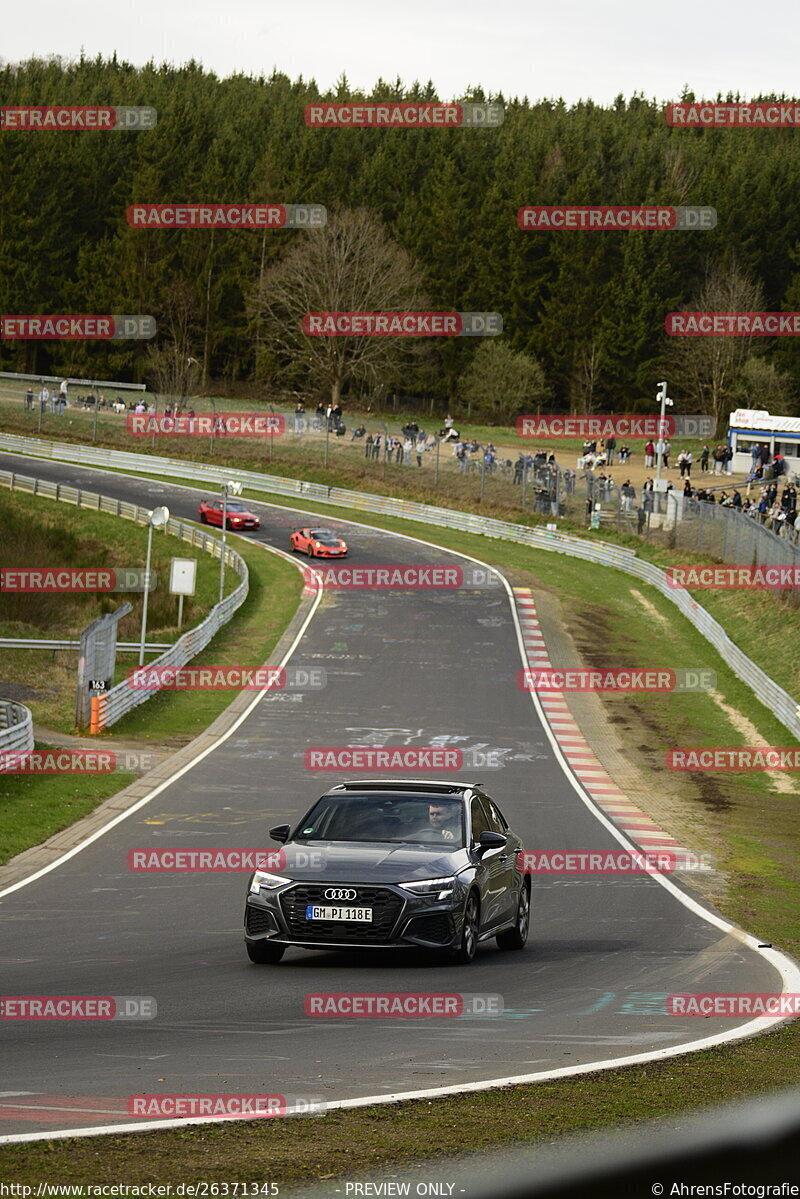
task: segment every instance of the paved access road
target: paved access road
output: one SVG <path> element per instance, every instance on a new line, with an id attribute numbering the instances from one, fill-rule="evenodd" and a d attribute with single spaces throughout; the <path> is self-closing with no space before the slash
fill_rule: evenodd
<path id="1" fill-rule="evenodd" d="M 504 765 L 460 772 L 481 779 L 530 849 L 620 848 L 566 780 L 528 695 L 516 687 L 521 656 L 509 598 L 501 588 L 469 591 L 350 591 L 326 595 L 293 659 L 293 665 L 326 669 L 326 689 L 268 695 L 232 737 L 149 804 L 58 869 L 0 900 L 0 966 L 3 995 L 152 995 L 158 1002 L 158 1019 L 137 1023 L 1 1022 L 0 1133 L 26 1133 L 129 1122 L 127 1097 L 140 1094 L 259 1093 L 323 1097 L 331 1101 L 472 1084 L 662 1050 L 737 1026 L 735 1020 L 674 1018 L 664 1014 L 664 997 L 673 992 L 780 991 L 781 979 L 768 957 L 708 922 L 652 879 L 644 877 L 553 877 L 534 880 L 532 935 L 524 953 L 500 953 L 490 941 L 469 968 L 448 966 L 432 957 L 290 951 L 278 967 L 253 967 L 245 956 L 241 929 L 245 876 L 131 874 L 125 858 L 130 847 L 264 846 L 270 825 L 293 820 L 341 776 L 303 768 L 306 747 L 343 745 L 454 746 L 475 754 L 495 751 Z M 500 1018 L 313 1020 L 304 1015 L 304 996 L 311 991 L 500 993 L 506 1009 Z M 152 507 L 165 502 L 177 517 L 195 519 L 201 492 L 73 466 L 0 454 L 0 467 L 84 487 Z M 458 564 L 464 560 L 429 546 L 327 517 L 321 523 L 345 532 L 352 547 L 351 564 Z M 287 549 L 290 529 L 308 523 L 306 515 L 255 503 L 264 523 L 252 539 Z"/>

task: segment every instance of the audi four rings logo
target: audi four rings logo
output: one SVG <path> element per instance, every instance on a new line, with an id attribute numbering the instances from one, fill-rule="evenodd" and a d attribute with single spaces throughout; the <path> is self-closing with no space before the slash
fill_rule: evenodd
<path id="1" fill-rule="evenodd" d="M 350 888 L 327 888 L 324 893 L 324 897 L 329 900 L 336 901 L 342 901 L 355 900 L 357 897 L 357 890 Z"/>

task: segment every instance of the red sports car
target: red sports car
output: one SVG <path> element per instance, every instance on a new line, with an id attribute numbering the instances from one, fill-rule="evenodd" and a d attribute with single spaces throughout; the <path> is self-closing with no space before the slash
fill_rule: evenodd
<path id="1" fill-rule="evenodd" d="M 260 529 L 260 519 L 241 503 L 228 501 L 227 505 L 226 528 L 230 530 L 253 529 Z M 202 500 L 199 509 L 199 518 L 201 523 L 222 526 L 223 516 L 223 500 Z"/>
<path id="2" fill-rule="evenodd" d="M 304 528 L 291 533 L 291 546 L 292 552 L 298 551 L 306 553 L 309 557 L 333 558 L 344 557 L 348 552 L 347 544 L 329 529 L 314 529 Z"/>

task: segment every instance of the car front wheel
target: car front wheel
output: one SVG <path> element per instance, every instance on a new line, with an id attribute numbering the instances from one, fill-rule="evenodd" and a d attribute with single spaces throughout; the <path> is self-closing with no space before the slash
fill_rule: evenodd
<path id="1" fill-rule="evenodd" d="M 524 948 L 528 937 L 530 914 L 530 899 L 528 889 L 524 884 L 520 894 L 516 922 L 514 927 L 498 935 L 496 941 L 499 948 L 503 950 L 518 950 Z"/>
<path id="2" fill-rule="evenodd" d="M 208 519 L 205 512 L 201 512 L 199 517 L 200 523 L 204 524 L 208 524 Z"/>
<path id="3" fill-rule="evenodd" d="M 285 952 L 285 946 L 267 941 L 247 942 L 246 947 L 249 959 L 255 964 L 276 964 L 280 962 Z"/>
<path id="4" fill-rule="evenodd" d="M 472 891 L 467 900 L 464 915 L 461 942 L 460 946 L 452 955 L 453 964 L 469 964 L 473 961 L 477 948 L 479 925 L 479 905 L 477 895 Z"/>

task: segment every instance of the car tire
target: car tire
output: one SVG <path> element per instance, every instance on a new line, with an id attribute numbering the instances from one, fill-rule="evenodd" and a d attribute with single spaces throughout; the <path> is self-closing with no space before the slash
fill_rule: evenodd
<path id="1" fill-rule="evenodd" d="M 309 545 L 306 552 L 309 558 L 313 558 L 314 554 L 313 547 Z"/>
<path id="2" fill-rule="evenodd" d="M 496 936 L 496 943 L 501 950 L 519 950 L 525 947 L 528 937 L 530 918 L 530 894 L 527 886 L 523 885 L 520 894 L 516 921 L 514 927 Z"/>
<path id="3" fill-rule="evenodd" d="M 283 958 L 286 947 L 269 941 L 246 942 L 247 955 L 253 964 L 277 964 Z"/>
<path id="4" fill-rule="evenodd" d="M 468 965 L 473 961 L 477 949 L 479 926 L 479 903 L 477 893 L 472 890 L 467 899 L 465 907 L 461 941 L 460 947 L 451 954 L 452 965 Z"/>
<path id="5" fill-rule="evenodd" d="M 208 519 L 205 512 L 201 512 L 199 516 L 200 522 L 202 524 L 208 524 Z"/>

